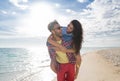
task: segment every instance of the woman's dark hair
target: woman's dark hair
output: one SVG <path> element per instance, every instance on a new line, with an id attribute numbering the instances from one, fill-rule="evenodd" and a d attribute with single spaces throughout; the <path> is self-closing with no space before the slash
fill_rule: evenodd
<path id="1" fill-rule="evenodd" d="M 73 33 L 72 31 L 73 35 L 73 45 L 76 51 L 75 52 L 77 55 L 79 53 L 82 46 L 83 36 L 83 31 L 81 23 L 77 20 L 72 20 L 71 22 L 73 26 Z"/>

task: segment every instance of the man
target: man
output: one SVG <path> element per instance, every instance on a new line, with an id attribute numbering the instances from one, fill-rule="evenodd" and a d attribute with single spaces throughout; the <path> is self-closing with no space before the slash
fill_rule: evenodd
<path id="1" fill-rule="evenodd" d="M 76 78 L 77 74 L 78 74 L 79 68 L 81 61 L 80 54 L 76 56 L 77 60 L 76 72 L 76 76 L 75 75 L 75 66 L 74 68 L 75 64 L 75 55 L 71 53 L 70 54 L 68 53 L 64 53 L 67 52 L 75 52 L 72 50 L 68 50 L 64 49 L 60 51 L 61 50 L 56 51 L 56 54 L 54 49 L 50 49 L 50 43 L 48 46 L 51 59 L 51 68 L 56 74 L 57 72 L 58 81 L 65 81 L 65 77 L 67 81 L 74 81 L 74 78 Z M 72 39 L 70 37 L 66 38 L 68 36 L 64 37 L 66 35 L 63 35 L 63 37 L 61 37 L 63 33 L 64 34 L 63 31 L 62 32 L 60 26 L 57 21 L 54 21 L 52 22 L 48 25 L 48 28 L 52 34 L 52 40 L 56 41 L 57 42 L 58 42 L 67 48 L 71 49 L 72 46 L 70 45 L 72 45 L 70 40 Z M 59 65 L 59 70 L 56 69 L 56 64 L 55 60 L 56 61 L 59 63 L 58 67 Z M 61 51 L 65 51 L 66 52 L 61 52 Z M 61 49 L 63 48 L 65 47 L 61 47 Z M 63 41 L 60 40 L 63 39 Z M 61 41 L 63 43 L 60 43 Z M 69 36 L 71 36 L 70 34 Z M 66 67 L 68 68 L 65 68 Z"/>

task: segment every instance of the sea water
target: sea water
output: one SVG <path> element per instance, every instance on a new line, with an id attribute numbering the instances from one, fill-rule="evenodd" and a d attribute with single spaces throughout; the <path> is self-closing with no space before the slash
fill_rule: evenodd
<path id="1" fill-rule="evenodd" d="M 52 72 L 49 71 L 51 71 L 49 67 L 50 60 L 48 52 L 46 47 L 42 46 L 43 47 L 31 48 L 0 48 L 0 81 L 32 81 L 28 79 L 31 78 L 29 77 L 36 75 L 38 74 L 36 73 L 42 73 L 40 77 L 41 81 L 46 81 L 46 76 L 45 78 L 41 76 L 45 76 L 49 74 L 50 75 L 52 75 Z M 49 81 L 52 81 L 49 79 L 53 79 L 53 77 L 48 77 Z M 46 71 L 47 69 L 47 73 L 43 73 Z"/>

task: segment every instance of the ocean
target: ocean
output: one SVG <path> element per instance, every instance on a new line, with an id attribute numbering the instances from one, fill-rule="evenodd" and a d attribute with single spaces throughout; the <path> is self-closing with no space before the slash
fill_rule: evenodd
<path id="1" fill-rule="evenodd" d="M 45 47 L 47 46 L 40 46 L 42 47 L 26 48 L 0 48 L 0 81 L 36 81 L 38 80 L 30 77 L 35 77 L 40 78 L 39 81 L 41 80 L 42 81 L 52 81 L 56 75 L 51 71 L 49 66 L 50 60 L 47 48 Z M 85 47 L 87 48 L 82 48 L 81 50 L 81 54 L 83 54 L 87 52 L 103 49 L 106 49 L 101 47 L 97 47 L 99 48 L 93 47 L 95 48 L 91 47 Z M 47 79 L 46 77 L 47 75 Z"/>
<path id="2" fill-rule="evenodd" d="M 46 81 L 46 77 L 42 77 L 43 76 L 50 75 L 53 75 L 54 76 L 49 67 L 50 60 L 49 55 L 47 49 L 48 48 L 41 46 L 43 47 L 35 48 L 0 48 L 0 81 L 31 81 L 27 79 L 30 79 L 28 78 L 37 74 L 37 73 L 43 73 L 44 74 L 41 74 L 42 76 L 41 77 L 41 81 Z M 52 80 L 55 77 L 47 77 Z M 44 73 L 42 72 L 45 71 L 46 68 L 47 72 L 48 73 Z"/>

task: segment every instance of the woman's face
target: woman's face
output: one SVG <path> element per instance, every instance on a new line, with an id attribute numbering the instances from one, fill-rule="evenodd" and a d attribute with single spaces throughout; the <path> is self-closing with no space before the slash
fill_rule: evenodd
<path id="1" fill-rule="evenodd" d="M 69 23 L 67 27 L 67 31 L 66 29 L 67 33 L 72 33 L 73 29 L 73 24 L 71 23 Z"/>

